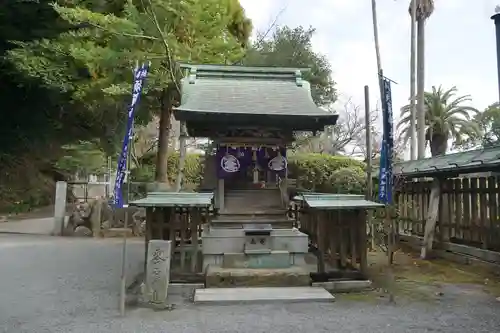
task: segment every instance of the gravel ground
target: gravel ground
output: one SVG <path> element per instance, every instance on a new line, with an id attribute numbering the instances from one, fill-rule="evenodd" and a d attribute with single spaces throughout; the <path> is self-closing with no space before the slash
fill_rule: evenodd
<path id="1" fill-rule="evenodd" d="M 131 309 L 126 318 L 120 318 L 117 313 L 121 262 L 121 244 L 115 240 L 70 239 L 47 237 L 0 235 L 0 332 L 14 333 L 23 332 L 43 333 L 48 332 L 116 333 L 121 332 L 166 332 L 170 333 L 209 332 L 219 333 L 226 332 L 252 333 L 267 332 L 279 333 L 308 332 L 348 332 L 353 333 L 400 332 L 500 332 L 500 302 L 470 287 L 447 286 L 440 300 L 430 303 L 406 302 L 397 306 L 388 305 L 381 302 L 368 302 L 345 299 L 334 303 L 212 306 L 198 306 L 181 303 L 172 311 L 155 311 L 148 309 Z M 130 243 L 130 275 L 135 274 L 139 270 L 143 247 L 141 243 Z"/>

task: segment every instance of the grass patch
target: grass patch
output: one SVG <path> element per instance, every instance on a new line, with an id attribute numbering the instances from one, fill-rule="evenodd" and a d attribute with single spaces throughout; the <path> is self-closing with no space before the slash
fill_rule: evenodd
<path id="1" fill-rule="evenodd" d="M 422 301 L 436 299 L 442 285 L 447 284 L 459 286 L 462 285 L 472 285 L 479 286 L 482 291 L 496 297 L 500 296 L 500 284 L 495 276 L 483 269 L 476 267 L 462 265 L 441 259 L 427 260 L 421 260 L 416 254 L 399 251 L 394 256 L 394 263 L 392 267 L 392 272 L 395 282 L 392 288 L 396 297 L 401 297 L 409 299 Z M 375 289 L 387 289 L 391 288 L 388 277 L 390 273 L 388 269 L 386 253 L 380 252 L 371 252 L 368 257 L 369 261 L 369 274 Z"/>

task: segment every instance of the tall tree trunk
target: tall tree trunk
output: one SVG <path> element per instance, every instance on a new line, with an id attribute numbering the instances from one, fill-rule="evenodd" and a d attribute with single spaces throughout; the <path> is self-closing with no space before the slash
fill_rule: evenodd
<path id="1" fill-rule="evenodd" d="M 436 134 L 431 136 L 430 145 L 431 154 L 434 158 L 434 156 L 438 156 L 445 155 L 447 151 L 448 145 L 448 137 L 445 135 L 440 134 Z"/>
<path id="2" fill-rule="evenodd" d="M 376 0 L 371 0 L 372 6 L 372 18 L 374 37 L 376 55 L 377 67 L 378 74 L 380 75 L 382 72 L 381 58 L 380 51 L 379 37 L 378 30 L 378 24 L 376 6 Z M 379 80 L 381 79 L 379 76 Z M 381 89 L 381 84 L 380 87 Z"/>
<path id="3" fill-rule="evenodd" d="M 186 126 L 185 122 L 180 122 L 179 127 L 180 127 L 179 134 L 179 159 L 178 172 L 176 180 L 175 191 L 180 193 L 182 186 L 184 174 L 185 163 L 187 151 L 186 141 L 187 137 L 187 133 Z"/>
<path id="4" fill-rule="evenodd" d="M 419 19 L 417 22 L 417 116 L 418 158 L 419 159 L 425 158 L 425 111 L 426 113 L 424 102 L 425 76 L 425 19 Z"/>
<path id="5" fill-rule="evenodd" d="M 162 183 L 166 187 L 170 186 L 167 173 L 168 169 L 168 157 L 169 135 L 170 131 L 173 102 L 173 89 L 167 88 L 162 91 L 160 103 L 161 107 L 159 125 L 157 157 L 155 176 L 155 181 L 158 183 Z"/>
<path id="6" fill-rule="evenodd" d="M 410 140 L 410 160 L 414 160 L 417 158 L 416 149 L 416 99 L 415 101 L 416 89 L 416 15 L 417 1 L 413 0 L 411 2 L 411 8 L 410 12 L 411 16 L 410 56 L 410 134 L 409 132 Z"/>

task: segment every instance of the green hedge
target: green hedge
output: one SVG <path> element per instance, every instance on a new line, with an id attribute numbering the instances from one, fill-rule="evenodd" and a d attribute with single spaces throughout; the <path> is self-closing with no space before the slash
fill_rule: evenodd
<path id="1" fill-rule="evenodd" d="M 204 160 L 202 155 L 195 154 L 187 154 L 185 163 L 183 184 L 187 184 L 200 185 L 203 175 Z M 151 182 L 154 180 L 155 170 L 156 154 L 151 154 L 142 157 L 140 161 L 141 166 L 132 170 L 131 175 L 134 182 Z M 175 152 L 168 156 L 168 178 L 170 182 L 175 182 L 177 176 L 179 164 L 179 153 Z"/>
<path id="2" fill-rule="evenodd" d="M 364 171 L 365 167 L 365 163 L 345 156 L 334 156 L 322 154 L 291 154 L 288 161 L 289 171 L 289 178 L 293 178 L 297 179 L 298 186 L 304 189 L 321 192 L 334 193 L 342 193 L 363 194 L 365 189 L 366 180 Z M 190 184 L 190 187 L 195 186 L 200 184 L 203 177 L 204 158 L 200 155 L 188 154 L 186 158 L 186 163 L 184 172 L 185 176 L 184 184 Z M 150 182 L 154 179 L 156 155 L 149 155 L 141 158 L 141 167 L 133 170 L 132 173 L 133 181 L 140 182 Z M 178 171 L 179 153 L 172 153 L 168 159 L 168 176 L 170 181 L 174 182 Z"/>
<path id="3" fill-rule="evenodd" d="M 297 179 L 298 186 L 305 189 L 321 192 L 334 193 L 343 193 L 362 194 L 366 182 L 364 173 L 365 163 L 345 156 L 335 156 L 323 154 L 292 154 L 289 158 L 289 177 Z"/>

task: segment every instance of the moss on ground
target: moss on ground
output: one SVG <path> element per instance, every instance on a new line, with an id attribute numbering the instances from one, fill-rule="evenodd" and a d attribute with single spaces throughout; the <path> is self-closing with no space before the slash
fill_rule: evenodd
<path id="1" fill-rule="evenodd" d="M 395 255 L 395 259 L 391 270 L 388 269 L 387 258 L 384 252 L 370 252 L 368 257 L 370 278 L 373 282 L 374 290 L 369 292 L 353 293 L 336 295 L 339 300 L 361 301 L 370 302 L 388 298 L 387 290 L 392 290 L 396 299 L 412 301 L 432 301 L 440 298 L 442 294 L 442 285 L 473 286 L 486 295 L 500 297 L 500 279 L 484 269 L 473 266 L 467 266 L 440 259 L 422 260 L 416 254 L 399 251 Z M 392 286 L 390 280 L 391 273 L 394 277 L 394 283 Z"/>

